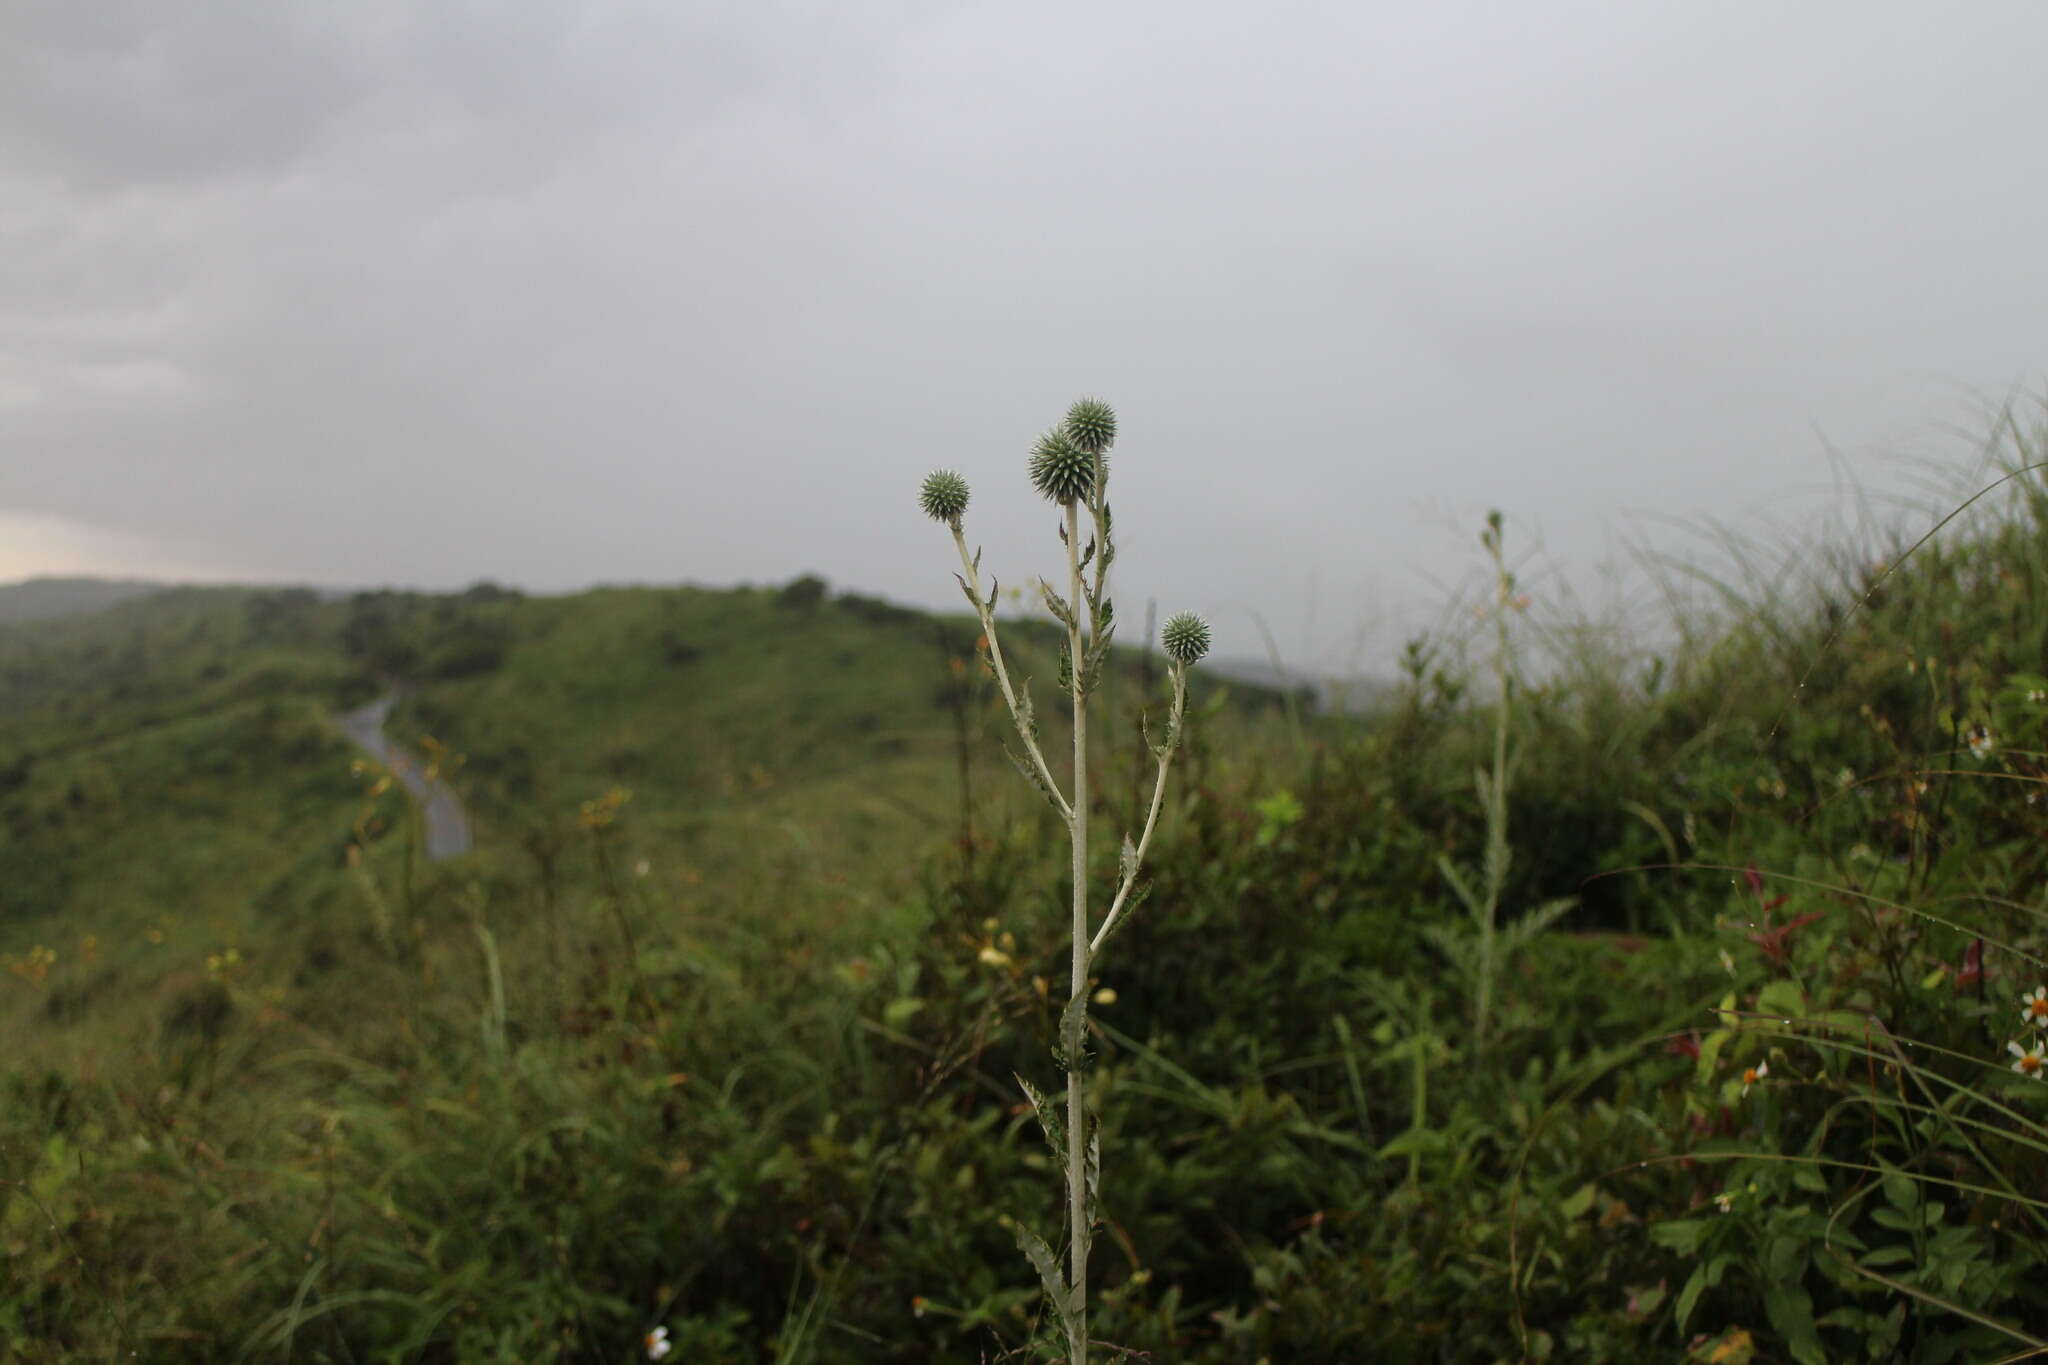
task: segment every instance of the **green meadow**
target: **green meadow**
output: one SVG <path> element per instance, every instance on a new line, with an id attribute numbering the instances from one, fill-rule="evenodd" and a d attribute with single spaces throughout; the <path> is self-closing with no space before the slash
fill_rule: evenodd
<path id="1" fill-rule="evenodd" d="M 1016 1077 L 1048 1086 L 1066 990 L 1069 875 L 1064 826 L 1004 758 L 1009 723 L 969 616 L 917 612 L 806 576 L 768 587 L 320 594 L 284 588 L 0 589 L 0 1359 L 24 1361 L 628 1362 L 805 1362 L 1058 1360 L 1063 1351 L 1014 1226 L 1059 1227 L 1060 1180 Z M 1981 501 L 1740 574 L 1671 568 L 1673 618 L 1632 639 L 1491 586 L 1406 647 L 1396 689 L 1357 715 L 1191 669 L 1188 728 L 1144 869 L 1151 891 L 1094 981 L 1087 1070 L 1104 1171 L 1087 1324 L 1097 1359 L 1169 1362 L 1981 1362 L 2048 1353 L 2048 995 L 2048 884 L 2048 492 L 2039 440 L 2007 432 Z M 1107 885 L 1152 793 L 1142 713 L 1163 714 L 1165 672 L 1128 603 L 1089 733 L 1094 872 Z M 450 785 L 474 819 L 474 850 L 433 862 L 405 789 L 351 748 L 334 716 L 395 691 L 387 734 Z M 1013 676 L 1032 678 L 1048 755 L 1072 752 L 1056 695 L 1061 632 L 1006 607 L 1001 641 Z M 1484 955 L 1471 897 L 1485 886 L 1498 908 Z"/>

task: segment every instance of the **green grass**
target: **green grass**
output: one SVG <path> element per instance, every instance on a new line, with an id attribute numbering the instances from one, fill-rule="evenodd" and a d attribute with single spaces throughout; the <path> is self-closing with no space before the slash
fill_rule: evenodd
<path id="1" fill-rule="evenodd" d="M 1039 1067 L 1063 1003 L 1065 849 L 1004 762 L 986 689 L 948 709 L 966 628 L 796 588 L 253 603 L 252 593 L 196 593 L 0 634 L 0 761 L 27 768 L 0 797 L 0 954 L 59 949 L 42 981 L 0 976 L 0 1336 L 20 1360 L 625 1361 L 659 1322 L 682 1359 L 837 1362 L 1039 1358 L 1038 1289 L 1005 1220 L 1055 1226 L 1055 1182 L 1012 1077 Z M 1407 689 L 1383 715 L 1308 719 L 1301 747 L 1270 699 L 1245 695 L 1198 721 L 1151 857 L 1154 892 L 1107 962 L 1091 1082 L 1111 1166 L 1090 1311 L 1096 1339 L 1195 1365 L 1291 1361 L 1998 1360 L 2048 1332 L 2048 1087 L 2010 1071 L 2021 994 L 2048 979 L 2047 797 L 2048 589 L 2048 488 L 2032 473 L 1926 546 L 1813 547 L 1810 592 L 1683 624 L 1659 656 L 1536 612 L 1514 621 L 1518 657 L 1554 658 L 1514 694 L 1502 916 L 1567 895 L 1579 908 L 1497 962 L 1482 1046 L 1470 991 L 1429 932 L 1467 916 L 1440 868 L 1487 847 L 1490 817 L 1471 780 L 1498 743 L 1485 646 L 1421 641 Z M 403 808 L 391 794 L 358 872 L 343 863 L 364 790 L 319 720 L 401 662 L 414 674 L 398 729 L 459 750 L 482 842 L 455 864 L 408 866 Z M 1098 760 L 1110 825 L 1128 819 L 1136 659 L 1127 660 Z M 961 838 L 960 737 L 971 759 L 973 839 Z"/>

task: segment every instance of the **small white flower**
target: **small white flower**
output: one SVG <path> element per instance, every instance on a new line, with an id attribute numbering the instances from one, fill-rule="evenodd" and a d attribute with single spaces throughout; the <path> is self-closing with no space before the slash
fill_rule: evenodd
<path id="1" fill-rule="evenodd" d="M 2048 693 L 2044 693 L 2041 689 L 2029 689 L 2026 694 L 2026 701 L 2037 704 L 2048 699 Z"/>
<path id="2" fill-rule="evenodd" d="M 1742 1094 L 1746 1096 L 1752 1087 L 1769 1074 L 1767 1061 L 1760 1061 L 1755 1067 L 1745 1068 L 1743 1074 Z"/>
<path id="3" fill-rule="evenodd" d="M 2025 994 L 2019 999 L 2023 1020 L 2039 1027 L 2048 1025 L 2048 986 L 2037 986 L 2031 994 Z"/>
<path id="4" fill-rule="evenodd" d="M 671 1347 L 668 1329 L 664 1326 L 657 1326 L 645 1335 L 644 1343 L 648 1358 L 654 1361 L 659 1361 L 669 1354 Z"/>
<path id="5" fill-rule="evenodd" d="M 1719 950 L 1720 962 L 1731 976 L 1736 975 L 1736 965 L 1733 958 L 1725 947 Z"/>
<path id="6" fill-rule="evenodd" d="M 2018 1042 L 2008 1042 L 2008 1050 L 2016 1059 L 2011 1066 L 2012 1070 L 2024 1076 L 2042 1080 L 2044 1063 L 2048 1061 L 2048 1056 L 2044 1056 L 2044 1045 L 2037 1040 L 2030 1048 L 2023 1049 Z"/>
<path id="7" fill-rule="evenodd" d="M 1968 744 L 1973 754 L 1980 758 L 1986 757 L 1993 752 L 1996 746 L 1994 737 L 1988 727 L 1978 725 L 1971 728 Z"/>
<path id="8" fill-rule="evenodd" d="M 1732 1211 L 1733 1195 L 1726 1192 L 1716 1194 L 1713 1198 L 1721 1213 L 1726 1214 Z"/>

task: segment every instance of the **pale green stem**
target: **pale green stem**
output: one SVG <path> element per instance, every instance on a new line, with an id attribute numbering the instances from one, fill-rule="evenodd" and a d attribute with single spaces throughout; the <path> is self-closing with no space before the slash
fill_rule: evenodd
<path id="1" fill-rule="evenodd" d="M 1475 1038 L 1483 1046 L 1488 1036 L 1497 913 L 1504 880 L 1508 814 L 1506 805 L 1507 761 L 1511 702 L 1508 615 L 1512 603 L 1513 581 L 1504 561 L 1498 530 L 1489 547 L 1496 569 L 1496 596 L 1495 619 L 1497 642 L 1495 665 L 1499 696 L 1496 718 L 1492 781 L 1488 793 L 1485 909 L 1481 925 L 1479 979 L 1475 1005 Z"/>
<path id="2" fill-rule="evenodd" d="M 1185 699 L 1186 667 L 1177 661 L 1172 666 L 1174 697 L 1169 725 L 1172 738 L 1159 758 L 1156 782 L 1146 822 L 1135 850 L 1136 854 L 1129 875 L 1122 880 L 1108 913 L 1088 946 L 1090 957 L 1098 951 L 1118 921 L 1136 881 L 1138 868 L 1142 863 L 1159 816 L 1172 755 L 1178 744 Z"/>
<path id="3" fill-rule="evenodd" d="M 1048 792 L 1056 803 L 1062 818 L 1072 822 L 1073 809 L 1061 794 L 1033 734 L 1025 730 L 1018 695 L 1009 678 L 1002 655 L 993 614 L 993 604 L 984 597 L 979 581 L 977 568 L 967 549 L 962 530 L 957 523 L 951 529 L 962 560 L 965 577 L 977 604 L 984 635 L 988 642 L 992 666 L 1013 719 L 1017 721 L 1021 739 Z"/>
<path id="4" fill-rule="evenodd" d="M 1087 901 L 1087 820 L 1086 719 L 1081 624 L 1083 604 L 1077 509 L 1071 502 L 1066 509 L 1067 549 L 1069 562 L 1071 617 L 1069 626 L 1070 690 L 1072 699 L 1074 768 L 1070 824 L 1072 861 L 1072 943 L 1070 989 L 1072 1024 L 1065 1042 L 1068 1066 L 1068 1194 L 1070 1225 L 1070 1313 L 1068 1321 L 1070 1365 L 1087 1365 L 1086 1303 L 1089 1238 L 1086 1177 L 1087 1137 L 1081 1052 L 1086 1030 L 1086 993 L 1090 948 Z"/>

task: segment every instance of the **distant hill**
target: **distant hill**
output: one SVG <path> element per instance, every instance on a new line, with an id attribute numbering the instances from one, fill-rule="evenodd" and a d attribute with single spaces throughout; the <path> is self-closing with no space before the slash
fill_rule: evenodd
<path id="1" fill-rule="evenodd" d="M 1235 682 L 1278 692 L 1292 691 L 1305 697 L 1313 711 L 1326 714 L 1362 714 L 1391 701 L 1400 685 L 1390 679 L 1359 676 L 1339 677 L 1312 675 L 1292 669 L 1276 669 L 1269 661 L 1244 658 L 1218 658 L 1203 661 L 1206 672 Z"/>
<path id="2" fill-rule="evenodd" d="M 120 603 L 162 591 L 164 584 L 135 580 L 117 580 L 83 577 L 37 577 L 17 584 L 0 585 L 0 625 L 52 620 L 95 612 Z"/>

